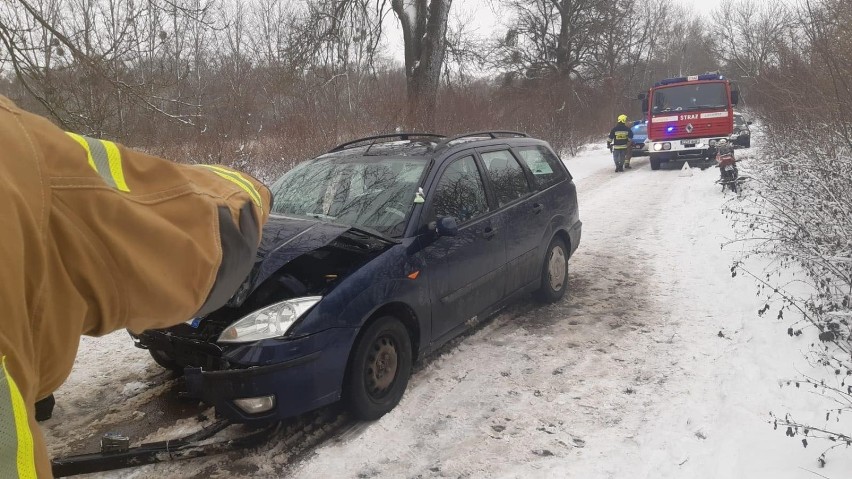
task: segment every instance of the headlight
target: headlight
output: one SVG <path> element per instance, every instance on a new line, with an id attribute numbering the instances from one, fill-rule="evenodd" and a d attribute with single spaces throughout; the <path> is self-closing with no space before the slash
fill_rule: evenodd
<path id="1" fill-rule="evenodd" d="M 283 336 L 295 322 L 312 307 L 320 301 L 321 297 L 315 296 L 313 297 L 295 298 L 271 305 L 253 312 L 232 324 L 223 331 L 216 342 L 222 343 L 242 343 Z"/>
<path id="2" fill-rule="evenodd" d="M 657 151 L 661 151 L 662 149 L 662 144 L 660 143 L 655 143 L 654 146 L 654 150 Z"/>
<path id="3" fill-rule="evenodd" d="M 665 150 L 670 150 L 671 148 L 671 144 L 670 142 L 666 142 L 662 144 L 662 149 Z"/>

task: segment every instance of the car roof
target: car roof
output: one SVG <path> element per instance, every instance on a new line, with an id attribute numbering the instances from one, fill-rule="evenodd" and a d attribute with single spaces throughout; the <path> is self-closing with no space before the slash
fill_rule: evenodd
<path id="1" fill-rule="evenodd" d="M 528 144 L 545 144 L 544 141 L 533 138 L 522 132 L 496 130 L 472 132 L 450 137 L 431 133 L 398 133 L 365 137 L 338 145 L 315 159 L 329 159 L 333 158 L 341 160 L 370 157 L 396 157 L 429 159 L 446 155 L 471 146 L 480 146 L 484 147 L 502 144 L 517 145 L 521 143 Z"/>

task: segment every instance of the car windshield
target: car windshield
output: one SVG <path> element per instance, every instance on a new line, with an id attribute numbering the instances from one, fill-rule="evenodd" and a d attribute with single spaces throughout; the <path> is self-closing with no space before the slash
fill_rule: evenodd
<path id="1" fill-rule="evenodd" d="M 660 113 L 674 111 L 687 111 L 691 110 L 727 107 L 727 93 L 723 83 L 703 83 L 692 85 L 688 84 L 658 89 L 653 94 L 653 113 Z"/>
<path id="2" fill-rule="evenodd" d="M 647 126 L 644 124 L 639 124 L 632 127 L 634 134 L 645 135 L 647 134 Z"/>
<path id="3" fill-rule="evenodd" d="M 407 217 L 414 204 L 415 194 L 427 162 L 423 160 L 354 157 L 343 159 L 337 158 L 317 159 L 304 162 L 287 172 L 273 184 L 271 188 L 274 199 L 272 211 L 276 213 L 310 217 L 373 230 L 390 237 L 403 236 Z"/>

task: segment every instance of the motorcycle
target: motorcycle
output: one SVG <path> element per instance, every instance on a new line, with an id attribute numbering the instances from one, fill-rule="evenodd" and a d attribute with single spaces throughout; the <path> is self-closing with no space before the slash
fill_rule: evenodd
<path id="1" fill-rule="evenodd" d="M 740 177 L 735 158 L 733 145 L 727 139 L 721 139 L 716 144 L 716 165 L 720 170 L 720 178 L 715 182 L 722 186 L 723 193 L 726 187 L 736 194 L 739 194 L 740 188 L 742 183 L 746 178 Z"/>

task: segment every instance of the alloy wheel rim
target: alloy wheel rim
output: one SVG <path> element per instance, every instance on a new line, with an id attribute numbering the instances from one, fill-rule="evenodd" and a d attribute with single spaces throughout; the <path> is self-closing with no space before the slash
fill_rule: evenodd
<path id="1" fill-rule="evenodd" d="M 558 245 L 553 247 L 550 253 L 550 258 L 548 264 L 548 275 L 551 288 L 555 291 L 559 291 L 562 289 L 566 274 L 566 264 L 564 250 Z"/>

